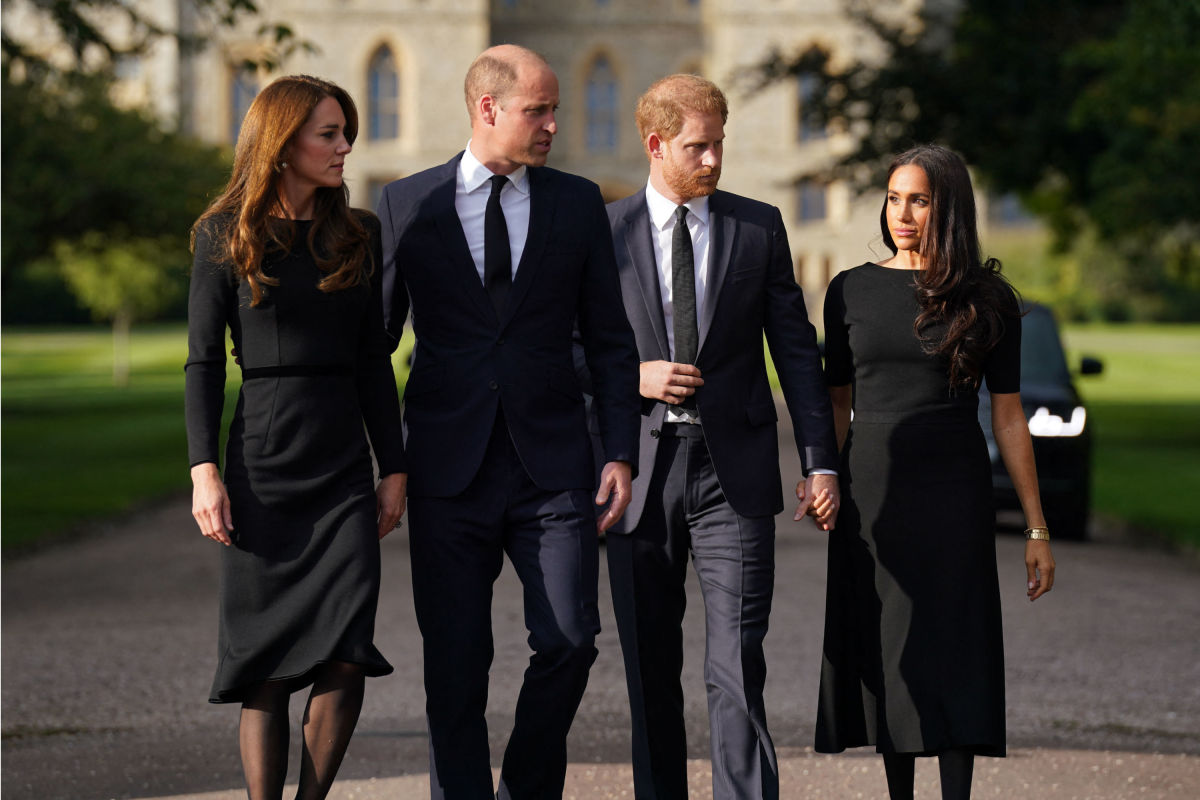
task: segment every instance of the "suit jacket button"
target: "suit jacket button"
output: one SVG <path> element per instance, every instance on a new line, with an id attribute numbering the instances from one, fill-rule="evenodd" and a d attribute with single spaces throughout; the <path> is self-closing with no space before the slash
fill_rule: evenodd
<path id="1" fill-rule="evenodd" d="M 495 390 L 499 389 L 498 388 L 498 384 L 495 380 L 489 383 L 489 385 L 490 389 Z"/>
<path id="2" fill-rule="evenodd" d="M 656 439 L 660 437 L 660 431 L 657 429 L 652 429 L 650 433 L 650 434 L 652 438 Z"/>
<path id="3" fill-rule="evenodd" d="M 500 337 L 497 341 L 496 343 L 497 345 L 502 346 L 506 343 L 506 339 L 504 337 Z"/>

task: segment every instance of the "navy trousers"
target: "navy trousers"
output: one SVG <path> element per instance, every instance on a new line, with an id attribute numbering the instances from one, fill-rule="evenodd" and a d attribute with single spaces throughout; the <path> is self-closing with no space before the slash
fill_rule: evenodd
<path id="1" fill-rule="evenodd" d="M 493 650 L 491 611 L 493 587 L 507 553 L 524 587 L 525 622 L 532 654 L 517 704 L 514 728 L 503 759 L 499 791 L 500 800 L 560 798 L 567 765 L 566 739 L 597 653 L 593 642 L 600 629 L 597 606 L 598 546 L 593 505 L 588 490 L 546 491 L 539 488 L 524 469 L 500 413 L 478 475 L 461 495 L 447 498 L 412 497 L 408 505 L 415 608 L 424 644 L 424 667 L 430 742 L 432 799 L 438 800 L 490 800 L 494 798 L 485 712 Z"/>
<path id="2" fill-rule="evenodd" d="M 705 678 L 710 719 L 714 800 L 778 799 L 778 768 L 773 743 L 767 729 L 763 697 L 766 669 L 763 647 L 773 595 L 775 519 L 739 517 L 724 498 L 700 426 L 665 424 L 643 514 L 633 533 L 606 538 L 613 597 L 628 682 L 633 728 L 633 769 L 636 800 L 686 800 L 688 796 L 683 692 L 680 679 L 683 663 L 682 623 L 686 604 L 685 581 L 689 554 L 699 580 L 705 606 L 706 628 Z"/>

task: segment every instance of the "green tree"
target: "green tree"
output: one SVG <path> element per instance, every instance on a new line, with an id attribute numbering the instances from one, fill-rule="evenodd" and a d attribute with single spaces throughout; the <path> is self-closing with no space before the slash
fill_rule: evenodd
<path id="1" fill-rule="evenodd" d="M 272 69 L 296 49 L 316 50 L 309 42 L 297 38 L 287 24 L 263 18 L 254 0 L 184 0 L 186 29 L 168 29 L 142 13 L 140 4 L 113 0 L 5 0 L 5 12 L 18 3 L 41 18 L 40 38 L 49 30 L 63 46 L 48 57 L 44 41 L 24 41 L 5 25 L 0 40 L 2 59 L 2 162 L 0 166 L 0 285 L 5 322 L 74 321 L 77 312 L 62 281 L 63 273 L 37 266 L 50 258 L 55 241 L 76 241 L 89 232 L 103 233 L 113 243 L 170 236 L 181 247 L 192 224 L 227 177 L 227 153 L 165 131 L 148 112 L 115 107 L 110 96 L 115 66 L 122 57 L 140 55 L 162 38 L 174 38 L 186 54 L 202 48 L 222 29 L 243 25 L 247 19 L 260 18 L 258 56 L 246 65 Z"/>
<path id="2" fill-rule="evenodd" d="M 161 130 L 152 118 L 139 111 L 118 109 L 110 102 L 103 78 L 75 75 L 64 89 L 31 82 L 12 83 L 5 69 L 0 118 L 4 146 L 0 152 L 0 254 L 5 321 L 38 319 L 30 301 L 42 301 L 64 291 L 59 276 L 33 267 L 51 254 L 56 241 L 79 241 L 90 232 L 102 234 L 108 240 L 173 238 L 175 250 L 186 250 L 189 229 L 228 176 L 227 161 L 221 150 Z"/>
<path id="3" fill-rule="evenodd" d="M 849 13 L 882 42 L 887 56 L 880 62 L 859 61 L 837 67 L 819 46 L 789 56 L 777 53 L 753 72 L 759 84 L 805 76 L 814 90 L 806 114 L 851 138 L 849 153 L 812 177 L 845 180 L 860 188 L 879 185 L 893 154 L 917 142 L 940 142 L 960 152 L 991 191 L 1016 194 L 1051 227 L 1060 251 L 1093 234 L 1126 265 L 1108 301 L 1115 307 L 1141 295 L 1138 306 L 1154 316 L 1200 318 L 1200 86 L 1200 0 L 966 0 L 958 4 L 928 4 L 914 25 L 879 12 L 880 4 L 849 0 Z"/>
<path id="4" fill-rule="evenodd" d="M 55 80 L 63 74 L 110 74 L 120 57 L 144 54 L 155 42 L 165 38 L 174 38 L 185 53 L 202 50 L 222 28 L 234 28 L 246 19 L 260 16 L 261 12 L 254 0 L 188 0 L 183 17 L 188 21 L 184 29 L 166 27 L 143 13 L 138 4 L 124 0 L 20 0 L 44 23 L 38 35 L 48 29 L 56 32 L 69 57 L 66 66 L 45 57 L 40 46 L 32 47 L 6 28 L 0 34 L 0 49 L 6 65 L 19 64 L 23 73 L 36 81 Z M 248 65 L 274 69 L 288 56 L 299 49 L 314 53 L 317 49 L 310 41 L 297 38 L 289 24 L 264 19 L 256 30 L 261 45 L 258 59 L 246 59 Z"/>
<path id="5" fill-rule="evenodd" d="M 89 232 L 76 242 L 58 242 L 54 248 L 54 261 L 72 292 L 97 320 L 111 321 L 113 334 L 113 383 L 118 386 L 128 386 L 130 370 L 129 333 L 133 320 L 155 316 L 172 301 L 180 288 L 175 276 L 182 272 L 181 261 L 186 262 L 187 251 L 180 252 L 178 239 L 170 236 L 158 239 L 130 238 L 114 241 L 99 232 Z"/>

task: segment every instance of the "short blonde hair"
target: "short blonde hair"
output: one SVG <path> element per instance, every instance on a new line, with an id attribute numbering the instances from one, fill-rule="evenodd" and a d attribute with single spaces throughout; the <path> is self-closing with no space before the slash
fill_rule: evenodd
<path id="1" fill-rule="evenodd" d="M 644 148 L 649 134 L 656 133 L 665 141 L 673 140 L 682 129 L 687 112 L 706 114 L 720 114 L 723 122 L 728 122 L 728 105 L 725 95 L 715 84 L 704 78 L 691 74 L 680 73 L 665 77 L 653 83 L 645 93 L 639 97 L 636 110 L 636 122 Z"/>
<path id="2" fill-rule="evenodd" d="M 470 117 L 474 120 L 475 110 L 480 98 L 485 95 L 491 95 L 501 106 L 513 92 L 518 80 L 518 70 L 521 62 L 531 60 L 548 66 L 546 59 L 536 51 L 517 45 L 503 45 L 498 48 L 493 47 L 478 56 L 469 67 L 464 83 L 464 94 Z M 510 55 L 498 55 L 493 51 L 500 49 L 511 51 Z"/>

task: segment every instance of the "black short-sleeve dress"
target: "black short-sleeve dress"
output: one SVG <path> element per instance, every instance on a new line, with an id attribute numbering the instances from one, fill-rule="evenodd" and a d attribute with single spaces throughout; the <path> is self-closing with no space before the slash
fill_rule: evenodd
<path id="1" fill-rule="evenodd" d="M 835 530 L 830 533 L 824 647 L 815 750 L 831 753 L 874 744 L 881 753 L 926 754 L 949 748 L 971 748 L 977 755 L 1004 756 L 1006 751 L 1002 623 L 995 550 L 995 524 L 990 459 L 978 419 L 978 389 L 950 390 L 947 360 L 925 354 L 913 328 L 919 309 L 912 272 L 868 263 L 841 273 L 831 282 L 825 299 L 826 375 L 829 386 L 853 385 L 853 418 L 839 470 L 843 504 Z M 983 371 L 990 392 L 1016 393 L 1020 386 L 1020 320 L 1012 293 L 1003 336 L 988 356 Z"/>
<path id="2" fill-rule="evenodd" d="M 372 643 L 380 580 L 380 560 L 370 436 L 381 475 L 405 471 L 398 397 L 382 315 L 380 230 L 377 218 L 358 211 L 369 231 L 374 268 L 371 282 L 329 293 L 317 288 L 324 276 L 306 243 L 312 221 L 297 221 L 290 253 L 268 252 L 262 271 L 279 284 L 265 287 L 264 300 L 252 308 L 250 285 L 237 281 L 221 256 L 222 217 L 210 219 L 198 230 L 189 301 L 189 355 L 186 366 L 186 413 L 190 463 L 218 462 L 218 442 L 225 386 L 227 326 L 242 365 L 243 381 L 226 445 L 224 471 L 233 520 L 232 547 L 221 547 L 218 664 L 209 702 L 242 702 L 248 685 L 265 680 L 296 679 L 300 688 L 321 662 L 342 661 L 361 665 L 369 677 L 389 674 L 392 668 Z"/>

